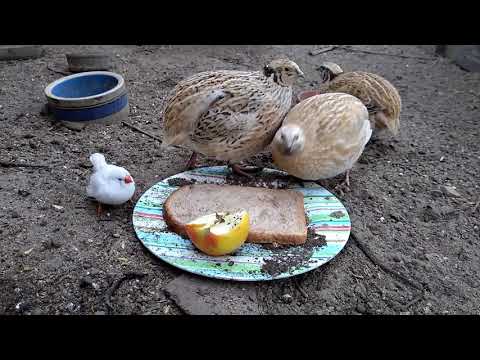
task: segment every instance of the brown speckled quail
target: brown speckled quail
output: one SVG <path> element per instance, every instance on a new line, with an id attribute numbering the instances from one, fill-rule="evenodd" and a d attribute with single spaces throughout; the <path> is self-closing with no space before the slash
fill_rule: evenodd
<path id="1" fill-rule="evenodd" d="M 330 62 L 326 62 L 319 68 L 324 82 L 319 89 L 311 91 L 306 91 L 299 96 L 299 101 L 314 95 L 328 93 L 346 93 L 354 96 L 361 100 L 368 110 L 370 115 L 370 120 L 375 133 L 383 135 L 386 133 L 382 130 L 387 130 L 394 135 L 398 133 L 400 126 L 401 99 L 399 94 L 395 87 L 386 79 L 376 74 L 360 71 L 344 72 L 339 65 Z"/>
<path id="2" fill-rule="evenodd" d="M 315 181 L 331 178 L 346 172 L 345 184 L 349 187 L 349 172 L 362 153 L 372 134 L 371 126 L 367 109 L 358 98 L 344 93 L 327 93 L 307 98 L 293 107 L 284 120 L 282 125 L 276 134 L 272 143 L 272 154 L 275 165 L 298 179 Z"/>
<path id="3" fill-rule="evenodd" d="M 270 143 L 292 105 L 292 86 L 299 76 L 304 76 L 297 63 L 286 59 L 277 59 L 265 66 L 262 71 L 238 71 L 226 70 L 202 72 L 186 79 L 177 84 L 170 95 L 164 110 L 164 147 L 172 145 L 181 145 L 194 151 L 187 167 L 193 167 L 197 153 L 229 163 L 234 171 L 243 175 L 248 175 L 237 165 L 241 161 L 255 155 L 265 149 Z"/>

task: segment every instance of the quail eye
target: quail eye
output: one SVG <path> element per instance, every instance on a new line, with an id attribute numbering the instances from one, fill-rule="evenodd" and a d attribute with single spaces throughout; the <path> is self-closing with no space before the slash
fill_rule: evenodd
<path id="1" fill-rule="evenodd" d="M 124 180 L 121 178 L 117 178 L 117 180 L 122 181 Z"/>

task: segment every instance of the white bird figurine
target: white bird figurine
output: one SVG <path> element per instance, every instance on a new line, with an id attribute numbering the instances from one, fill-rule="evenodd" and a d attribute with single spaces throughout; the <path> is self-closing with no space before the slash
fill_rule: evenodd
<path id="1" fill-rule="evenodd" d="M 120 205 L 131 199 L 135 191 L 135 183 L 129 172 L 124 168 L 107 163 L 103 154 L 98 153 L 94 153 L 89 158 L 93 166 L 93 173 L 90 178 L 88 186 L 86 187 L 87 195 L 93 198 L 98 202 L 97 209 L 97 215 L 100 215 L 101 211 L 101 204 L 112 205 Z"/>

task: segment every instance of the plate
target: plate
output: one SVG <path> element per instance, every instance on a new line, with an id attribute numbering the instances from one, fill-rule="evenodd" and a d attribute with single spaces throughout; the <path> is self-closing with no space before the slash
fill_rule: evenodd
<path id="1" fill-rule="evenodd" d="M 271 169 L 264 169 L 256 178 L 268 175 L 268 179 L 279 177 L 269 186 L 284 187 L 303 193 L 308 225 L 319 237 L 316 241 L 307 241 L 304 245 L 279 248 L 257 244 L 246 243 L 232 255 L 217 257 L 209 256 L 198 251 L 190 241 L 170 231 L 163 219 L 163 204 L 170 194 L 183 182 L 226 184 L 231 171 L 225 166 L 211 167 L 199 168 L 174 175 L 159 182 L 146 191 L 135 205 L 133 213 L 133 225 L 137 236 L 144 246 L 157 257 L 173 266 L 195 274 L 218 279 L 241 281 L 265 281 L 285 278 L 305 273 L 315 269 L 329 261 L 341 252 L 349 238 L 351 226 L 349 215 L 342 203 L 332 194 L 322 187 L 312 182 L 304 182 L 305 187 L 285 181 L 286 173 Z"/>

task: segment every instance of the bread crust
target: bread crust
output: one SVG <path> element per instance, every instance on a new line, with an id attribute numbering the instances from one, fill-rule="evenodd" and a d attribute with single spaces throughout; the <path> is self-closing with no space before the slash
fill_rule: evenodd
<path id="1" fill-rule="evenodd" d="M 294 209 L 286 207 L 285 211 L 291 212 L 295 218 L 295 222 L 297 222 L 302 229 L 301 231 L 288 233 L 271 231 L 260 231 L 254 227 L 250 229 L 247 242 L 256 243 L 276 243 L 286 245 L 299 245 L 305 243 L 307 239 L 307 226 L 304 209 L 304 202 L 302 194 L 293 190 L 253 188 L 257 190 L 257 194 L 259 189 L 268 192 L 288 192 L 288 196 L 294 201 Z M 233 185 L 224 185 L 196 184 L 183 186 L 173 192 L 166 200 L 163 207 L 163 216 L 165 221 L 171 230 L 182 236 L 187 237 L 185 229 L 185 223 L 175 217 L 175 202 L 184 198 L 188 200 L 189 191 L 198 191 L 198 187 L 205 186 L 214 187 L 218 187 L 219 190 L 226 189 L 233 192 L 239 188 L 243 190 L 248 187 L 235 186 Z"/>

